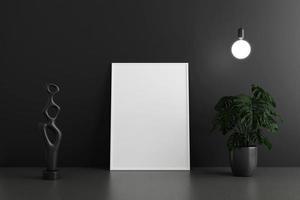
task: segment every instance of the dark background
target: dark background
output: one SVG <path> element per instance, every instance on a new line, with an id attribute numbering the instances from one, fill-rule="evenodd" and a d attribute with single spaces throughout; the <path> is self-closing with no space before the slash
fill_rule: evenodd
<path id="1" fill-rule="evenodd" d="M 44 152 L 38 125 L 43 119 L 41 111 L 45 104 L 47 97 L 44 85 L 47 82 L 55 82 L 61 86 L 61 90 L 56 99 L 62 110 L 57 122 L 63 133 L 63 137 L 59 157 L 61 166 L 88 166 L 105 167 L 109 166 L 110 86 L 110 63 L 115 62 L 190 62 L 190 116 L 191 138 L 191 166 L 219 166 L 228 165 L 228 158 L 224 136 L 209 133 L 214 112 L 213 106 L 221 96 L 248 93 L 252 83 L 259 84 L 271 93 L 278 102 L 278 108 L 284 120 L 279 134 L 271 138 L 273 145 L 272 152 L 260 147 L 259 152 L 259 166 L 300 166 L 300 152 L 299 148 L 300 136 L 300 92 L 299 88 L 300 80 L 300 1 L 251 0 L 126 0 L 48 0 L 42 1 L 2 0 L 0 4 L 0 123 L 0 166 L 41 166 L 44 162 Z M 246 39 L 250 41 L 253 50 L 249 58 L 241 61 L 233 58 L 230 51 L 231 45 L 236 38 L 236 31 L 241 26 L 245 28 Z"/>

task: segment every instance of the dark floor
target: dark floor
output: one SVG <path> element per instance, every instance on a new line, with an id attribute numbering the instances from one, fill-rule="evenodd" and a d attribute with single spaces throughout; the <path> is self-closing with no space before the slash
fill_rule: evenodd
<path id="1" fill-rule="evenodd" d="M 3 200 L 70 200 L 92 200 L 96 199 L 103 200 L 107 199 L 112 200 L 187 200 L 191 199 L 200 200 L 235 200 L 300 200 L 300 168 L 259 168 L 254 177 L 235 177 L 231 176 L 229 168 L 200 168 L 194 169 L 190 172 L 184 171 L 118 171 L 112 172 L 99 169 L 81 168 L 65 168 L 61 169 L 62 179 L 57 181 L 49 181 L 41 180 L 41 168 L 0 168 L 0 199 Z"/>

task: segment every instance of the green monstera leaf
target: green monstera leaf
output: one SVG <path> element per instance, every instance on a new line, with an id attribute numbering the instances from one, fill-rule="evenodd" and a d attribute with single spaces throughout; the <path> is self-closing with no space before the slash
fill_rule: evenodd
<path id="1" fill-rule="evenodd" d="M 228 150 L 232 150 L 239 147 L 252 146 L 258 144 L 264 144 L 268 149 L 272 149 L 272 144 L 264 134 L 263 132 L 277 133 L 279 129 L 278 121 L 281 119 L 279 115 L 276 111 L 276 104 L 274 98 L 262 88 L 256 85 L 252 85 L 251 90 L 252 95 L 225 96 L 220 99 L 215 106 L 216 114 L 213 121 L 213 126 L 212 130 L 218 130 L 224 135 L 229 135 L 227 143 Z"/>

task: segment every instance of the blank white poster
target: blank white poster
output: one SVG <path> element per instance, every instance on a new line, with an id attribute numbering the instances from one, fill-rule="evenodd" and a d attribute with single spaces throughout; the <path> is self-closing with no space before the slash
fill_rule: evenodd
<path id="1" fill-rule="evenodd" d="M 189 124 L 188 65 L 187 63 L 112 63 L 112 70 L 111 99 L 111 137 L 110 170 L 190 170 Z"/>

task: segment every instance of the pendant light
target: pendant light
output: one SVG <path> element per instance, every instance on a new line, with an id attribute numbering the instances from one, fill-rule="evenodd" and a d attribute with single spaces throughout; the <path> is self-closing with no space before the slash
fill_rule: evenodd
<path id="1" fill-rule="evenodd" d="M 244 59 L 248 57 L 251 51 L 251 47 L 248 41 L 244 40 L 244 30 L 243 28 L 239 28 L 238 31 L 238 40 L 234 42 L 231 48 L 231 51 L 234 57 L 238 59 Z"/>

